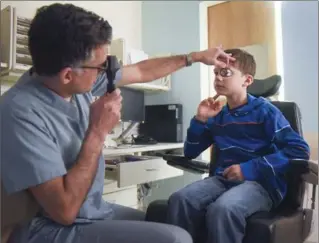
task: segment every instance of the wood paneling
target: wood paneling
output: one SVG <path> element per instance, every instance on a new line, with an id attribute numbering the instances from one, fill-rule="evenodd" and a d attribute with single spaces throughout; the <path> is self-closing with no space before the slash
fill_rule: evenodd
<path id="1" fill-rule="evenodd" d="M 236 48 L 259 44 L 268 44 L 268 51 L 269 75 L 276 73 L 276 60 L 275 25 L 275 16 L 274 3 L 269 1 L 229 1 L 209 7 L 208 10 L 208 42 L 209 47 L 214 47 L 220 44 L 222 44 L 224 48 Z"/>

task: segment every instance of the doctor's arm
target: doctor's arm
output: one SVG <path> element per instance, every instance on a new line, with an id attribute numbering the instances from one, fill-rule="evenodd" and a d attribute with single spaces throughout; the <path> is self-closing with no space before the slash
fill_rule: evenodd
<path id="1" fill-rule="evenodd" d="M 9 111 L 6 115 L 7 118 L 1 124 L 2 136 L 11 138 L 3 145 L 2 160 L 2 170 L 1 174 L 4 187 L 8 194 L 26 190 L 30 191 L 38 203 L 50 217 L 53 220 L 63 225 L 69 225 L 73 223 L 94 181 L 104 143 L 105 136 L 118 123 L 120 116 L 121 99 L 120 92 L 117 90 L 111 94 L 107 94 L 91 105 L 89 128 L 86 133 L 79 152 L 71 168 L 66 168 L 65 161 L 58 143 L 40 117 L 34 112 L 23 107 L 18 111 Z M 19 152 L 12 149 L 16 148 Z"/>
<path id="2" fill-rule="evenodd" d="M 199 62 L 209 65 L 221 66 L 224 67 L 227 63 L 236 60 L 226 53 L 220 47 L 212 48 L 204 51 L 193 52 L 188 55 L 180 55 L 165 57 L 154 58 L 146 60 L 133 64 L 124 66 L 116 72 L 114 83 L 118 87 L 136 83 L 143 83 L 150 82 L 168 75 L 186 66 L 190 57 L 190 63 L 194 63 Z M 106 92 L 107 88 L 107 78 L 106 73 L 97 79 L 92 89 L 92 96 L 102 96 Z"/>
<path id="3" fill-rule="evenodd" d="M 152 59 L 145 60 L 135 64 L 124 66 L 122 69 L 122 76 L 121 81 L 117 82 L 117 86 L 122 86 L 135 83 L 140 83 L 149 82 L 166 76 L 186 66 L 187 62 L 187 55 L 177 55 L 175 56 L 154 58 Z M 200 62 L 207 65 L 224 66 L 230 61 L 236 60 L 226 53 L 219 47 L 216 48 L 212 48 L 204 51 L 193 52 L 189 54 L 192 63 Z"/>
<path id="4" fill-rule="evenodd" d="M 98 165 L 99 158 L 103 147 L 104 140 L 100 140 L 100 135 L 95 134 L 92 130 L 88 130 L 84 140 L 78 157 L 73 167 L 67 171 L 42 183 L 29 188 L 29 191 L 32 193 L 36 200 L 54 221 L 63 225 L 71 225 L 74 221 L 87 195 L 90 188 L 93 184 Z"/>

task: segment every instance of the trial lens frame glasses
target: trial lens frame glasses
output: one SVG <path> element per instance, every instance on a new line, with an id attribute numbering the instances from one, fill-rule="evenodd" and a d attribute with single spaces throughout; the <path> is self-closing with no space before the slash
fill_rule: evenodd
<path id="1" fill-rule="evenodd" d="M 218 74 L 222 77 L 231 77 L 233 75 L 233 71 L 231 69 L 227 68 L 222 68 L 218 71 L 214 70 L 216 71 L 214 71 L 215 75 L 219 75 Z"/>

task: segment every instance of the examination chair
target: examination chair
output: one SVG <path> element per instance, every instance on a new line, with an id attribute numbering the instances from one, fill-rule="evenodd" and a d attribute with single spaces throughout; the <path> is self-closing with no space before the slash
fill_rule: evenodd
<path id="1" fill-rule="evenodd" d="M 311 234 L 313 211 L 315 207 L 316 187 L 318 184 L 318 164 L 312 161 L 298 160 L 291 160 L 286 176 L 288 187 L 287 195 L 279 206 L 279 207 L 270 212 L 260 212 L 253 215 L 248 218 L 246 232 L 243 242 L 248 243 L 302 243 Z M 207 173 L 211 176 L 215 170 L 215 162 L 218 155 L 218 150 L 212 147 L 211 156 L 211 162 L 209 163 L 199 160 L 189 159 L 180 155 L 166 155 L 163 157 L 169 165 L 194 173 L 202 174 Z M 276 94 L 279 89 L 281 82 L 281 76 L 275 75 L 263 80 L 255 80 L 248 90 L 249 93 L 255 96 L 268 98 Z M 272 101 L 271 103 L 280 109 L 295 131 L 302 135 L 301 118 L 300 111 L 296 103 L 292 102 Z M 165 222 L 166 220 L 167 200 L 159 200 L 151 203 L 148 207 L 146 221 Z M 311 209 L 303 208 L 304 197 L 307 183 L 312 184 L 312 200 Z"/>

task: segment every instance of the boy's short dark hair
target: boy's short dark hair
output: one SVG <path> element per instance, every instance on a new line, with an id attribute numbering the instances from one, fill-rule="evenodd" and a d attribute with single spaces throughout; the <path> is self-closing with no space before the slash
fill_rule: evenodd
<path id="1" fill-rule="evenodd" d="M 232 58 L 233 56 L 236 60 L 234 64 L 234 66 L 240 70 L 243 74 L 249 74 L 253 76 L 254 78 L 256 71 L 256 63 L 254 57 L 249 53 L 243 50 L 239 49 L 229 49 L 224 51 L 227 53 L 232 54 Z"/>
<path id="2" fill-rule="evenodd" d="M 64 4 L 57 3 L 39 8 L 31 24 L 28 34 L 28 38 L 29 49 L 32 59 L 34 70 L 40 75 L 55 75 L 65 67 L 74 66 L 89 59 L 93 49 L 101 45 L 110 44 L 112 37 L 112 28 L 109 22 L 92 12 L 87 11 L 82 8 L 69 4 Z"/>

